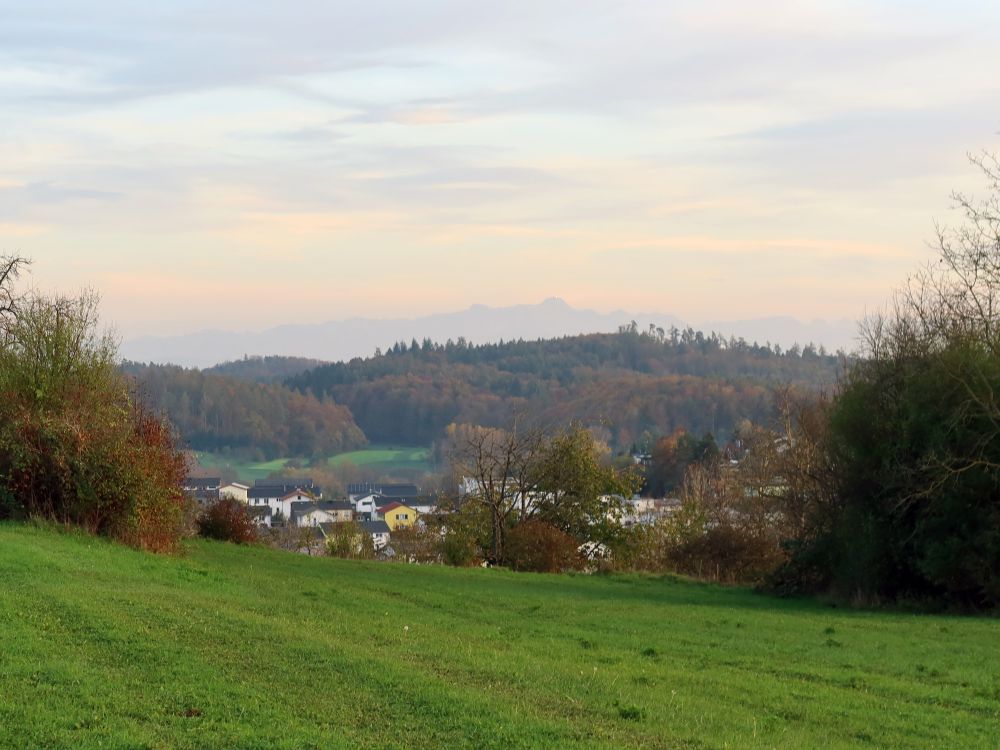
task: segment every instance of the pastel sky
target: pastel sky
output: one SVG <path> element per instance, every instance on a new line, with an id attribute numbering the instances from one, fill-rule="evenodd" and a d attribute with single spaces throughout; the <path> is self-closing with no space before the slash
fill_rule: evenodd
<path id="1" fill-rule="evenodd" d="M 576 306 L 672 313 L 690 320 L 792 315 L 802 319 L 856 317 L 878 304 L 929 255 L 934 220 L 951 221 L 949 192 L 980 187 L 965 153 L 1000 147 L 1000 2 L 953 2 L 520 0 L 368 0 L 364 2 L 56 0 L 0 1 L 0 250 L 33 257 L 32 282 L 43 289 L 95 288 L 103 295 L 105 316 L 124 336 L 177 333 L 211 327 L 242 329 L 345 318 L 410 316 L 478 304 L 505 305 L 559 296 Z"/>

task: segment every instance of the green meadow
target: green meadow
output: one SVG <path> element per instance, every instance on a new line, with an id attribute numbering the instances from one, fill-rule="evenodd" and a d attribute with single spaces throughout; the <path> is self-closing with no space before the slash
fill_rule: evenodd
<path id="1" fill-rule="evenodd" d="M 272 550 L 196 541 L 179 557 L 149 555 L 74 532 L 0 523 L 0 748 L 677 748 L 996 747 L 1000 731 L 1000 661 L 996 657 L 1000 624 L 994 619 L 843 610 L 812 601 L 790 601 L 668 577 L 639 575 L 559 576 L 312 558 Z"/>
<path id="2" fill-rule="evenodd" d="M 432 470 L 430 459 L 430 450 L 425 447 L 415 447 L 371 446 L 361 450 L 342 453 L 330 457 L 327 462 L 330 466 L 335 467 L 348 462 L 369 471 L 372 479 L 400 472 L 421 474 Z M 195 453 L 200 468 L 210 471 L 221 471 L 228 468 L 234 471 L 242 479 L 249 481 L 266 478 L 275 473 L 279 473 L 292 458 L 281 458 L 263 462 L 244 461 L 206 452 Z M 303 465 L 307 465 L 308 459 L 297 459 Z"/>
<path id="3" fill-rule="evenodd" d="M 340 454 L 329 459 L 330 465 L 335 466 L 349 462 L 377 473 L 390 473 L 396 471 L 427 472 L 432 470 L 430 459 L 430 450 L 425 447 L 379 447 L 373 446 L 362 450 Z"/>

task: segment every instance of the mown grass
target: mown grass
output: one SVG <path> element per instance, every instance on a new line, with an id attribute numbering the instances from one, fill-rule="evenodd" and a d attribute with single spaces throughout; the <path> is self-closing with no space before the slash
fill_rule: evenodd
<path id="1" fill-rule="evenodd" d="M 994 656 L 999 628 L 996 620 L 837 610 L 812 602 L 776 600 L 745 591 L 650 576 L 551 576 L 317 559 L 270 550 L 195 541 L 181 558 L 148 555 L 86 536 L 18 525 L 0 525 L 0 747 L 205 748 L 457 748 L 578 747 L 622 748 L 995 747 L 1000 731 L 1000 664 Z"/>
<path id="2" fill-rule="evenodd" d="M 413 447 L 371 446 L 362 450 L 347 452 L 331 456 L 326 462 L 333 467 L 349 462 L 370 471 L 374 480 L 383 475 L 391 475 L 398 472 L 417 474 L 431 471 L 430 450 L 425 447 Z M 296 460 L 305 466 L 309 460 L 304 458 L 295 459 L 286 457 L 263 462 L 244 461 L 206 452 L 195 453 L 200 468 L 211 471 L 233 470 L 240 479 L 251 482 L 257 479 L 263 479 L 281 471 L 289 461 Z"/>

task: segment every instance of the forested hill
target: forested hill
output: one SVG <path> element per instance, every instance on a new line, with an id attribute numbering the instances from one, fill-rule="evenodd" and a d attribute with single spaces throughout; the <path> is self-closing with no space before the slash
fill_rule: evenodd
<path id="1" fill-rule="evenodd" d="M 279 383 L 290 377 L 297 375 L 325 364 L 322 360 L 311 359 L 302 357 L 278 356 L 244 356 L 244 358 L 218 364 L 205 370 L 205 372 L 228 376 L 251 382 L 266 383 Z"/>
<path id="2" fill-rule="evenodd" d="M 194 450 L 235 451 L 260 459 L 294 456 L 301 457 L 326 456 L 363 447 L 367 441 L 347 408 L 337 404 L 329 397 L 320 399 L 310 394 L 298 392 L 280 384 L 255 383 L 206 371 L 169 366 L 124 363 L 123 369 L 136 378 L 141 393 L 152 408 L 166 415 L 176 427 L 186 445 Z"/>
<path id="3" fill-rule="evenodd" d="M 597 334 L 549 340 L 470 345 L 462 340 L 441 345 L 430 341 L 402 343 L 375 357 L 325 365 L 288 379 L 286 384 L 301 391 L 331 398 L 348 407 L 370 440 L 381 442 L 426 443 L 439 439 L 449 423 L 505 424 L 514 409 L 552 422 L 576 419 L 608 426 L 613 442 L 621 448 L 641 440 L 643 433 L 663 434 L 677 428 L 727 435 L 742 418 L 761 423 L 772 417 L 773 386 L 786 384 L 813 391 L 835 384 L 843 359 L 810 346 L 788 350 L 692 331 L 652 329 L 641 332 L 634 326 L 615 334 Z"/>

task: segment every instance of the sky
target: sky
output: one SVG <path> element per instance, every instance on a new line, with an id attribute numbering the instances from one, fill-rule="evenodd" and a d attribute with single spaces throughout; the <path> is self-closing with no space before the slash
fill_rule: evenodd
<path id="1" fill-rule="evenodd" d="M 445 0 L 172 2 L 0 0 L 0 250 L 32 257 L 31 283 L 46 291 L 98 290 L 105 319 L 126 337 L 220 328 L 239 330 L 358 317 L 410 317 L 480 304 L 506 306 L 558 296 L 577 307 L 670 313 L 692 321 L 790 315 L 803 320 L 856 318 L 881 305 L 910 272 L 931 258 L 935 222 L 958 223 L 949 194 L 982 188 L 966 154 L 1000 147 L 1000 2 L 905 2 L 538 0 L 497 3 Z"/>

